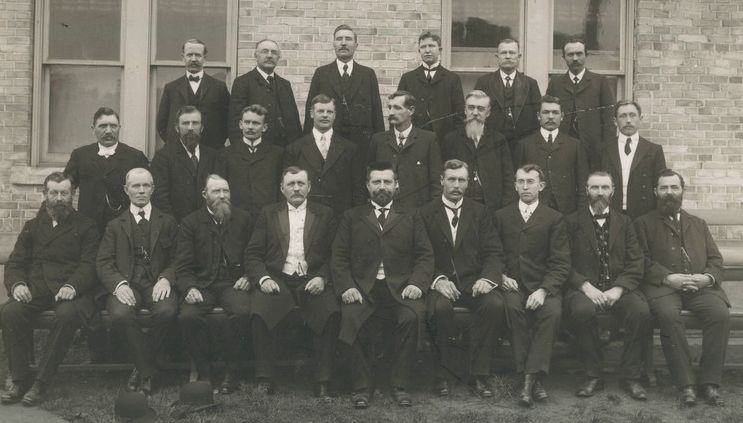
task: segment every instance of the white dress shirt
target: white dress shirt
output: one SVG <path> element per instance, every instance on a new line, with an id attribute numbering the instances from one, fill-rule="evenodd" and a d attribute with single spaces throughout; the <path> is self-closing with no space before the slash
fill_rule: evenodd
<path id="1" fill-rule="evenodd" d="M 586 71 L 585 67 L 580 73 L 576 75 L 569 71 L 568 72 L 571 82 L 578 84 L 582 79 Z M 577 83 L 575 81 L 575 77 L 579 78 Z"/>
<path id="2" fill-rule="evenodd" d="M 266 82 L 270 84 L 269 80 L 268 82 L 268 77 L 271 76 L 274 78 L 274 82 L 276 79 L 276 77 L 274 73 L 268 74 L 261 69 L 260 67 L 257 67 L 255 68 L 264 79 Z"/>
<path id="3" fill-rule="evenodd" d="M 304 241 L 303 243 L 306 216 L 307 200 L 297 207 L 287 203 L 288 208 L 289 224 L 289 244 L 286 259 L 282 271 L 288 275 L 296 274 L 302 276 L 306 275 L 307 265 L 304 254 Z"/>
<path id="4" fill-rule="evenodd" d="M 313 128 L 312 133 L 317 147 L 323 157 L 323 159 L 327 159 L 327 154 L 329 150 L 330 145 L 333 134 L 333 129 L 331 128 L 324 133 L 321 132 L 315 128 Z M 325 141 L 323 143 L 320 139 L 324 136 Z"/>
<path id="5" fill-rule="evenodd" d="M 413 127 L 412 124 L 409 127 L 401 132 L 396 129 L 397 128 L 393 129 L 395 136 L 395 143 L 399 145 L 400 139 L 400 135 L 402 134 L 404 138 L 404 142 L 403 146 L 405 146 L 407 143 L 409 136 L 410 133 Z"/>
<path id="6" fill-rule="evenodd" d="M 111 146 L 105 146 L 99 143 L 98 144 L 98 155 L 107 158 L 115 154 L 116 150 L 117 147 L 119 143 L 118 142 Z"/>
<path id="7" fill-rule="evenodd" d="M 338 68 L 339 74 L 342 78 L 344 72 L 343 67 L 344 65 L 348 65 L 347 72 L 349 76 L 349 78 L 352 74 L 354 63 L 353 59 L 347 62 L 342 62 L 341 60 L 337 59 L 336 58 L 336 63 Z"/>
<path id="8" fill-rule="evenodd" d="M 375 217 L 379 218 L 381 213 L 379 209 L 382 207 L 386 208 L 385 214 L 385 218 L 389 218 L 390 211 L 392 207 L 392 200 L 387 205 L 383 206 L 379 205 L 373 201 L 371 201 L 371 204 L 374 208 Z M 384 270 L 383 258 L 380 262 L 380 265 L 377 271 L 376 279 L 381 280 L 386 278 Z"/>
<path id="9" fill-rule="evenodd" d="M 152 208 L 152 204 L 148 203 L 143 207 L 139 207 L 131 203 L 129 208 L 130 212 L 134 218 L 136 223 L 138 224 L 142 218 L 139 214 L 140 211 L 144 211 L 145 215 L 144 218 L 148 221 L 150 221 L 151 214 Z"/>
<path id="10" fill-rule="evenodd" d="M 197 92 L 201 82 L 203 81 L 204 73 L 203 69 L 202 71 L 196 73 L 192 73 L 186 72 L 186 77 L 188 81 L 193 93 L 195 94 Z M 199 81 L 197 82 L 189 80 L 188 79 L 189 76 L 197 76 L 199 77 Z"/>
<path id="11" fill-rule="evenodd" d="M 524 203 L 523 201 L 519 200 L 518 206 L 524 221 L 527 222 L 528 220 L 533 214 L 539 203 L 539 200 L 535 200 L 533 203 L 529 204 Z"/>
<path id="12" fill-rule="evenodd" d="M 422 66 L 424 70 L 424 74 L 425 74 L 427 78 L 430 74 L 430 78 L 434 78 L 439 66 L 440 66 L 440 62 L 436 62 L 436 63 L 430 66 L 429 67 L 426 63 L 422 63 Z M 431 71 L 430 68 L 435 68 L 435 70 Z"/>
<path id="13" fill-rule="evenodd" d="M 510 81 L 511 86 L 512 88 L 515 81 L 516 76 L 516 72 L 515 70 L 510 74 L 506 74 L 503 70 L 499 69 L 499 73 L 501 77 L 503 84 L 504 87 L 507 87 L 509 81 L 506 81 L 506 80 L 507 75 L 510 79 Z"/>
<path id="14" fill-rule="evenodd" d="M 243 136 L 242 141 L 249 147 L 253 150 L 256 150 L 259 145 L 260 145 L 262 141 L 262 137 L 255 140 L 251 141 Z"/>
<path id="15" fill-rule="evenodd" d="M 609 213 L 609 209 L 608 207 L 601 211 L 594 211 L 592 207 L 589 206 L 589 210 L 592 216 L 594 216 L 598 214 L 607 214 Z M 596 221 L 600 227 L 604 228 L 603 227 L 606 221 L 605 217 L 600 219 L 596 219 Z"/>
<path id="16" fill-rule="evenodd" d="M 194 154 L 192 154 L 196 156 L 196 158 L 200 160 L 200 149 L 198 144 L 197 144 L 194 150 Z M 189 160 L 192 156 L 191 152 L 188 149 L 182 142 L 181 143 L 187 154 L 189 158 Z"/>
<path id="17" fill-rule="evenodd" d="M 545 142 L 548 142 L 549 134 L 552 134 L 552 142 L 554 143 L 559 133 L 559 127 L 552 131 L 549 131 L 543 128 L 540 128 L 540 132 Z"/>
<path id="18" fill-rule="evenodd" d="M 617 140 L 622 176 L 622 195 L 623 193 L 622 202 L 622 206 L 623 210 L 627 210 L 627 190 L 630 173 L 631 164 L 635 154 L 639 140 L 639 132 L 637 132 L 630 137 L 631 141 L 630 145 L 631 147 L 631 151 L 629 155 L 625 154 L 625 149 L 626 141 L 628 137 L 620 133 L 620 134 Z"/>

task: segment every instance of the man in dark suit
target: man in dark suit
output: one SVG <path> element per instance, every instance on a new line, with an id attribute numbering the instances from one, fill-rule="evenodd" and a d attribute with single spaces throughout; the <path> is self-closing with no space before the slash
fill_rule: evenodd
<path id="1" fill-rule="evenodd" d="M 217 175 L 209 175 L 203 193 L 207 205 L 188 215 L 181 223 L 177 242 L 176 265 L 176 284 L 182 297 L 178 318 L 184 343 L 195 364 L 199 380 L 209 381 L 211 377 L 211 359 L 219 350 L 226 364 L 224 379 L 219 388 L 221 393 L 228 394 L 238 388 L 239 383 L 236 364 L 240 358 L 239 354 L 242 343 L 248 339 L 247 331 L 250 324 L 251 310 L 245 251 L 253 229 L 253 221 L 247 212 L 232 206 L 230 200 L 230 189 L 227 181 Z M 222 307 L 228 315 L 226 321 L 209 322 L 206 315 L 216 306 Z"/>
<path id="2" fill-rule="evenodd" d="M 118 114 L 111 108 L 101 107 L 94 114 L 92 128 L 98 142 L 74 149 L 63 172 L 71 177 L 79 190 L 78 208 L 80 213 L 96 221 L 99 233 L 102 235 L 107 223 L 127 208 L 129 204 L 129 200 L 122 188 L 124 184 L 124 177 L 130 169 L 140 167 L 149 168 L 149 161 L 143 152 L 119 141 L 120 122 Z"/>
<path id="3" fill-rule="evenodd" d="M 398 86 L 398 90 L 410 92 L 416 99 L 415 110 L 412 120 L 415 127 L 434 132 L 437 137 L 440 142 L 446 134 L 462 126 L 463 95 L 463 91 L 460 78 L 457 74 L 446 69 L 440 64 L 440 57 L 442 48 L 440 35 L 427 31 L 419 36 L 418 41 L 422 64 L 417 68 L 402 75 Z"/>
<path id="4" fill-rule="evenodd" d="M 480 397 L 487 398 L 493 396 L 493 390 L 488 381 L 495 337 L 495 329 L 503 326 L 504 307 L 502 294 L 496 288 L 501 281 L 503 265 L 502 260 L 503 252 L 500 239 L 492 223 L 492 217 L 484 206 L 465 197 L 465 192 L 468 188 L 468 168 L 466 163 L 455 159 L 445 162 L 441 180 L 443 195 L 420 209 L 420 215 L 425 225 L 435 256 L 435 274 L 428 299 L 428 317 L 433 329 L 438 362 L 435 391 L 441 396 L 449 396 L 449 379 L 454 376 L 453 349 L 458 334 L 454 319 L 454 306 L 472 309 L 472 322 L 469 328 L 469 374 L 473 377 L 475 390 Z"/>
<path id="5" fill-rule="evenodd" d="M 540 193 L 544 188 L 544 173 L 538 165 L 526 165 L 517 170 L 515 184 L 520 200 L 496 212 L 496 226 L 506 253 L 505 270 L 500 288 L 504 297 L 507 325 L 511 328 L 513 352 L 517 371 L 523 374 L 523 387 L 518 398 L 522 405 L 531 407 L 535 399 L 539 401 L 546 399 L 548 395 L 540 381 L 540 375 L 549 373 L 552 347 L 560 328 L 562 288 L 570 273 L 570 248 L 562 215 L 539 201 Z"/>
<path id="6" fill-rule="evenodd" d="M 22 401 L 24 405 L 31 406 L 43 401 L 47 387 L 72 342 L 76 330 L 87 323 L 95 310 L 91 293 L 95 284 L 95 257 L 99 240 L 95 222 L 72 209 L 74 187 L 70 178 L 58 171 L 46 176 L 44 183 L 44 202 L 37 216 L 25 224 L 5 267 L 4 282 L 9 299 L 0 310 L 0 318 L 5 354 L 8 360 L 10 380 L 0 398 L 2 404 L 10 404 Z M 56 311 L 56 318 L 38 363 L 38 370 L 34 379 L 30 371 L 30 362 L 33 357 L 33 322 L 40 313 L 50 309 Z"/>
<path id="7" fill-rule="evenodd" d="M 278 45 L 274 40 L 264 39 L 256 43 L 255 49 L 256 67 L 249 72 L 236 78 L 232 86 L 229 105 L 229 120 L 228 127 L 231 144 L 235 144 L 241 141 L 243 133 L 238 123 L 242 120 L 242 110 L 249 105 L 258 104 L 266 108 L 268 113 L 267 129 L 265 133 L 265 139 L 274 144 L 284 147 L 300 137 L 302 133 L 298 110 L 290 82 L 275 73 L 275 68 L 281 58 L 281 53 Z"/>
<path id="8" fill-rule="evenodd" d="M 474 90 L 467 94 L 465 101 L 465 127 L 451 132 L 443 139 L 442 154 L 444 160 L 457 159 L 467 162 L 469 169 L 469 182 L 465 195 L 486 206 L 493 212 L 517 199 L 513 189 L 514 175 L 512 164 L 512 157 L 508 143 L 502 135 L 486 125 L 486 121 L 491 112 L 490 105 L 491 99 L 484 91 Z"/>
<path id="9" fill-rule="evenodd" d="M 521 56 L 519 43 L 512 39 L 504 39 L 499 43 L 496 54 L 498 58 L 499 67 L 497 71 L 481 76 L 475 84 L 475 90 L 480 90 L 490 96 L 491 112 L 487 121 L 488 127 L 504 135 L 507 141 L 511 152 L 515 151 L 517 141 L 539 129 L 538 115 L 541 94 L 537 81 L 517 70 L 520 62 Z M 519 166 L 514 160 L 513 167 Z"/>
<path id="10" fill-rule="evenodd" d="M 546 178 L 544 190 L 540 194 L 540 199 L 548 206 L 566 215 L 572 213 L 579 207 L 587 204 L 585 186 L 589 171 L 589 166 L 584 149 L 579 140 L 573 138 L 559 128 L 563 116 L 560 99 L 548 96 L 544 96 L 541 100 L 539 116 L 540 130 L 525 138 L 519 140 L 515 154 L 517 165 L 536 164 L 543 169 Z"/>
<path id="11" fill-rule="evenodd" d="M 204 200 L 200 192 L 208 175 L 215 171 L 217 164 L 217 152 L 211 148 L 201 144 L 201 136 L 203 129 L 200 110 L 193 106 L 185 106 L 178 112 L 176 129 L 181 139 L 176 142 L 168 143 L 155 153 L 151 167 L 155 185 L 152 201 L 155 206 L 162 211 L 173 216 L 178 221 L 203 205 Z"/>
<path id="12" fill-rule="evenodd" d="M 327 207 L 306 200 L 311 187 L 307 171 L 291 166 L 283 172 L 281 188 L 285 201 L 264 207 L 247 249 L 248 274 L 256 289 L 253 300 L 252 336 L 256 360 L 256 375 L 266 386 L 265 390 L 269 393 L 275 392 L 274 361 L 276 356 L 275 339 L 275 329 L 296 306 L 300 307 L 302 318 L 313 333 L 315 395 L 321 398 L 329 397 L 328 385 L 340 318 L 340 308 L 329 277 L 330 248 L 335 229 L 333 211 Z"/>
<path id="13" fill-rule="evenodd" d="M 646 349 L 652 338 L 652 322 L 646 298 L 639 287 L 643 272 L 643 255 L 630 218 L 609 207 L 614 185 L 611 176 L 604 171 L 591 173 L 587 182 L 589 206 L 581 208 L 566 218 L 571 250 L 572 270 L 565 290 L 564 315 L 571 333 L 575 336 L 586 373 L 586 379 L 577 392 L 579 397 L 590 397 L 603 388 L 601 365 L 601 346 L 596 318 L 597 309 L 609 310 L 618 320 L 624 330 L 624 346 L 620 366 L 621 385 L 634 399 L 647 400 L 647 394 L 640 381 Z"/>
<path id="14" fill-rule="evenodd" d="M 229 93 L 225 83 L 214 78 L 204 72 L 204 66 L 207 53 L 206 45 L 198 39 L 188 39 L 182 47 L 182 54 L 186 69 L 185 75 L 165 85 L 158 110 L 156 127 L 158 134 L 165 143 L 177 143 L 180 134 L 176 129 L 179 110 L 185 106 L 195 106 L 201 111 L 204 129 L 202 144 L 218 150 L 223 147 L 228 135 L 227 128 L 227 121 L 229 101 Z"/>
<path id="15" fill-rule="evenodd" d="M 413 126 L 411 118 L 414 113 L 416 100 L 412 94 L 404 91 L 397 91 L 389 96 L 388 109 L 388 118 L 391 128 L 387 131 L 378 133 L 373 136 L 366 156 L 369 163 L 377 161 L 388 161 L 392 163 L 399 182 L 399 189 L 395 199 L 401 207 L 412 209 L 419 207 L 440 196 L 442 191 L 439 179 L 441 171 L 441 151 L 434 133 Z"/>
<path id="16" fill-rule="evenodd" d="M 562 121 L 561 128 L 564 133 L 579 139 L 587 152 L 591 170 L 597 170 L 601 163 L 601 154 L 606 145 L 616 139 L 616 129 L 614 123 L 612 110 L 615 102 L 615 90 L 608 79 L 604 76 L 588 71 L 585 67 L 585 63 L 588 52 L 584 41 L 579 39 L 569 39 L 563 47 L 563 58 L 568 68 L 568 72 L 553 77 L 549 82 L 546 95 L 561 98 L 566 119 Z"/>
<path id="17" fill-rule="evenodd" d="M 217 173 L 224 177 L 231 185 L 233 202 L 235 206 L 248 211 L 255 220 L 264 206 L 275 203 L 279 197 L 279 185 L 284 157 L 284 149 L 265 140 L 263 136 L 268 128 L 266 122 L 269 118 L 267 109 L 262 106 L 255 104 L 245 107 L 242 111 L 239 125 L 242 131 L 242 138 L 220 152 L 217 167 Z"/>
<path id="18" fill-rule="evenodd" d="M 156 370 L 156 358 L 168 333 L 174 329 L 178 305 L 177 295 L 171 295 L 171 288 L 175 283 L 175 271 L 174 264 L 177 224 L 174 218 L 153 207 L 150 200 L 154 187 L 152 175 L 145 168 L 135 168 L 128 172 L 124 189 L 130 200 L 129 209 L 108 224 L 98 251 L 96 270 L 100 281 L 108 294 L 107 307 L 114 330 L 122 333 L 135 366 L 127 384 L 127 390 L 134 391 L 140 389 L 146 394 L 151 394 Z M 146 308 L 152 312 L 151 322 L 146 339 L 135 318 L 137 309 Z"/>
<path id="19" fill-rule="evenodd" d="M 639 103 L 631 100 L 621 100 L 615 107 L 615 121 L 620 134 L 616 139 L 616 144 L 608 143 L 602 154 L 601 168 L 611 173 L 614 181 L 622 181 L 616 186 L 617 192 L 612 198 L 612 209 L 621 210 L 633 219 L 643 215 L 655 209 L 656 205 L 656 199 L 653 191 L 659 174 L 662 170 L 666 169 L 666 162 L 662 146 L 653 143 L 640 136 L 638 131 L 642 113 Z"/>
<path id="20" fill-rule="evenodd" d="M 660 326 L 661 342 L 666 360 L 677 387 L 682 390 L 682 403 L 690 407 L 696 404 L 696 386 L 710 405 L 723 405 L 724 401 L 719 392 L 730 327 L 729 302 L 725 292 L 722 288 L 722 257 L 712 237 L 705 221 L 688 213 L 681 208 L 685 186 L 683 176 L 671 170 L 666 170 L 660 173 L 655 191 L 657 196 L 657 209 L 634 220 L 637 234 L 645 256 L 645 271 L 642 289 L 648 299 L 651 311 Z M 692 366 L 692 357 L 686 337 L 683 320 L 680 314 L 682 309 L 691 311 L 703 324 L 703 340 L 698 374 L 696 378 Z"/>
<path id="21" fill-rule="evenodd" d="M 304 133 L 312 132 L 313 125 L 310 111 L 312 99 L 319 94 L 324 94 L 334 99 L 338 108 L 334 128 L 341 136 L 355 143 L 358 147 L 362 162 L 372 135 L 378 132 L 384 131 L 384 121 L 378 83 L 375 71 L 352 60 L 358 44 L 357 36 L 351 27 L 344 24 L 335 28 L 333 45 L 337 59 L 329 64 L 317 68 L 313 75 L 307 98 L 304 125 Z"/>
<path id="22" fill-rule="evenodd" d="M 424 224 L 414 212 L 400 207 L 391 200 L 398 183 L 390 162 L 374 162 L 367 169 L 367 186 L 371 199 L 370 204 L 359 206 L 345 212 L 338 228 L 332 248 L 331 273 L 336 293 L 341 296 L 341 324 L 339 340 L 351 346 L 352 374 L 354 394 L 353 403 L 355 408 L 367 408 L 373 387 L 372 366 L 373 352 L 382 347 L 374 344 L 386 339 L 394 340 L 395 351 L 392 355 L 391 381 L 393 398 L 399 406 L 409 406 L 413 403 L 408 392 L 416 349 L 421 343 L 425 318 L 425 302 L 423 295 L 427 292 L 433 276 L 434 257 Z"/>
<path id="23" fill-rule="evenodd" d="M 304 136 L 287 147 L 284 166 L 297 166 L 309 172 L 312 189 L 309 194 L 309 199 L 332 208 L 338 219 L 346 209 L 365 203 L 366 195 L 364 184 L 364 169 L 357 152 L 357 146 L 334 131 L 333 126 L 336 114 L 336 105 L 333 99 L 323 94 L 319 94 L 312 99 L 311 112 L 314 127 L 311 133 Z"/>

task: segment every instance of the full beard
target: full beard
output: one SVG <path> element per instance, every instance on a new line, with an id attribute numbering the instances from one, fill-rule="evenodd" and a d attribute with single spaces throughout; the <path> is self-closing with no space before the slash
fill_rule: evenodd
<path id="1" fill-rule="evenodd" d="M 73 211 L 71 201 L 70 203 L 62 202 L 58 202 L 53 204 L 47 204 L 46 207 L 47 214 L 55 221 L 60 222 L 64 221 L 71 215 Z"/>
<path id="2" fill-rule="evenodd" d="M 604 196 L 589 197 L 589 202 L 592 209 L 597 212 L 600 212 L 604 210 L 609 207 L 609 198 Z"/>
<path id="3" fill-rule="evenodd" d="M 484 132 L 484 122 L 483 122 L 476 118 L 472 118 L 467 120 L 465 126 L 465 131 L 468 138 L 473 140 L 481 138 Z"/>
<path id="4" fill-rule="evenodd" d="M 665 216 L 669 216 L 675 214 L 680 210 L 683 198 L 683 195 L 675 196 L 672 194 L 668 194 L 659 198 L 658 201 L 657 207 L 660 213 Z"/>
<path id="5" fill-rule="evenodd" d="M 211 210 L 218 222 L 222 223 L 226 221 L 230 218 L 231 214 L 231 203 L 229 199 L 225 199 L 221 200 L 219 199 L 212 202 L 209 206 L 210 210 Z"/>

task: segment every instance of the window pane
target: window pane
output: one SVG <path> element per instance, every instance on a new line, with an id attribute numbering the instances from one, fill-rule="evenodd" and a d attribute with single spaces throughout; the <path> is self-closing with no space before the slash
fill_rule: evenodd
<path id="1" fill-rule="evenodd" d="M 207 46 L 208 52 L 207 61 L 223 62 L 227 61 L 226 42 L 228 0 L 159 0 L 157 4 L 156 43 L 156 60 L 182 60 L 181 52 L 184 41 L 188 39 L 195 38 L 202 40 Z"/>
<path id="2" fill-rule="evenodd" d="M 498 44 L 502 39 L 509 38 L 518 40 L 521 32 L 521 22 L 520 13 L 522 0 L 461 0 L 452 2 L 451 64 L 453 68 L 497 68 L 498 62 L 494 55 Z"/>
<path id="3" fill-rule="evenodd" d="M 567 70 L 567 68 L 562 57 L 562 48 L 566 41 L 574 36 L 585 40 L 589 51 L 586 67 L 593 70 L 622 71 L 620 57 L 621 23 L 621 0 L 554 0 L 553 69 Z"/>
<path id="4" fill-rule="evenodd" d="M 120 105 L 121 67 L 97 67 L 58 65 L 50 65 L 48 70 L 49 84 L 49 118 L 48 131 L 49 137 L 48 153 L 69 154 L 74 148 L 96 141 L 90 128 L 93 114 L 100 106 L 107 106 L 119 111 Z"/>
<path id="5" fill-rule="evenodd" d="M 120 57 L 121 0 L 56 0 L 48 2 L 49 12 L 48 55 L 50 59 L 109 60 L 119 61 Z"/>

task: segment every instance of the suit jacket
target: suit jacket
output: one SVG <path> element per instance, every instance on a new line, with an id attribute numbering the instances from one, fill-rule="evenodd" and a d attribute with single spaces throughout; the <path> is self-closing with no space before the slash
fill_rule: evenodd
<path id="1" fill-rule="evenodd" d="M 472 200 L 465 198 L 460 208 L 456 239 L 452 240 L 450 222 L 443 203 L 441 199 L 435 200 L 418 210 L 425 226 L 434 252 L 435 260 L 434 280 L 443 275 L 456 284 L 458 289 L 466 295 L 471 295 L 474 283 L 479 279 L 486 279 L 497 284 L 501 283 L 501 274 L 503 270 L 503 250 L 499 236 L 493 224 L 492 217 L 484 206 Z"/>
<path id="2" fill-rule="evenodd" d="M 339 340 L 352 345 L 361 327 L 374 310 L 369 294 L 374 286 L 380 263 L 384 263 L 386 283 L 392 295 L 397 302 L 412 309 L 418 315 L 419 329 L 419 346 L 422 338 L 425 319 L 425 299 L 403 300 L 401 294 L 406 285 L 415 285 L 425 294 L 428 290 L 432 280 L 434 264 L 434 255 L 422 220 L 412 211 L 404 209 L 394 202 L 388 214 L 384 228 L 380 228 L 374 209 L 370 203 L 353 208 L 345 212 L 340 222 L 332 247 L 331 274 L 336 293 L 340 295 L 350 288 L 357 288 L 363 297 L 363 303 L 341 304 L 342 315 Z"/>
<path id="3" fill-rule="evenodd" d="M 587 204 L 585 186 L 589 172 L 585 151 L 580 142 L 560 130 L 551 144 L 545 141 L 540 131 L 520 140 L 515 155 L 519 167 L 529 163 L 539 165 L 544 171 L 546 178 L 546 187 L 540 194 L 540 200 L 564 214 L 570 214 L 580 207 Z"/>
<path id="4" fill-rule="evenodd" d="M 440 142 L 446 134 L 463 125 L 464 99 L 462 86 L 460 78 L 457 74 L 446 69 L 440 65 L 430 83 L 426 78 L 423 66 L 419 67 L 402 75 L 398 86 L 398 90 L 408 91 L 416 98 L 415 111 L 412 118 L 414 126 L 423 129 L 434 132 Z"/>
<path id="5" fill-rule="evenodd" d="M 330 63 L 317 68 L 313 74 L 306 102 L 304 133 L 310 133 L 313 127 L 313 121 L 310 115 L 311 101 L 317 94 L 324 94 L 335 99 L 336 113 L 334 128 L 343 137 L 350 140 L 359 146 L 361 154 L 365 153 L 370 139 L 372 135 L 385 129 L 378 83 L 375 71 L 354 61 L 348 92 L 344 98 L 341 86 L 341 77 L 335 60 Z"/>
<path id="6" fill-rule="evenodd" d="M 216 172 L 226 179 L 230 183 L 232 204 L 248 211 L 255 220 L 263 207 L 277 202 L 280 196 L 279 186 L 284 158 L 284 149 L 278 146 L 262 140 L 255 153 L 250 153 L 246 144 L 241 140 L 220 151 Z"/>
<path id="7" fill-rule="evenodd" d="M 228 127 L 231 144 L 239 143 L 242 139 L 242 132 L 237 123 L 242 119 L 241 112 L 244 107 L 255 104 L 260 104 L 268 110 L 267 124 L 268 128 L 264 134 L 264 138 L 277 145 L 284 147 L 298 138 L 302 135 L 302 131 L 299 118 L 299 114 L 290 82 L 274 73 L 274 84 L 276 88 L 276 93 L 255 67 L 254 69 L 236 78 L 233 83 L 229 104 L 229 120 Z"/>
<path id="8" fill-rule="evenodd" d="M 202 192 L 206 179 L 209 174 L 215 173 L 217 166 L 217 152 L 203 144 L 199 146 L 200 154 L 198 169 L 194 169 L 193 164 L 179 139 L 177 142 L 168 143 L 155 153 L 151 166 L 155 187 L 152 198 L 152 203 L 162 211 L 175 217 L 177 221 L 181 221 L 185 216 L 202 206 L 204 202 Z"/>
<path id="9" fill-rule="evenodd" d="M 36 217 L 26 222 L 19 235 L 5 267 L 4 282 L 9 297 L 12 296 L 12 289 L 18 282 L 25 282 L 34 298 L 55 295 L 63 285 L 69 284 L 76 290 L 76 298 L 90 293 L 96 287 L 95 262 L 99 239 L 95 221 L 74 210 L 67 220 L 59 222 L 55 228 L 43 205 Z M 88 316 L 92 313 L 93 301 L 89 305 Z"/>
<path id="10" fill-rule="evenodd" d="M 330 142 L 327 158 L 323 159 L 315 141 L 312 133 L 305 135 L 287 147 L 285 158 L 284 167 L 293 166 L 298 166 L 308 171 L 311 184 L 309 199 L 332 208 L 336 216 L 340 217 L 344 211 L 356 205 L 364 204 L 366 196 L 364 166 L 357 151 L 357 146 L 339 135 L 334 131 Z"/>
<path id="11" fill-rule="evenodd" d="M 247 267 L 250 280 L 255 285 L 256 293 L 253 300 L 253 312 L 262 317 L 271 331 L 296 305 L 293 296 L 284 280 L 283 269 L 288 252 L 290 239 L 290 226 L 287 203 L 283 201 L 263 208 L 247 249 Z M 331 209 L 320 204 L 308 202 L 306 212 L 303 237 L 304 257 L 307 263 L 306 278 L 322 277 L 325 282 L 324 292 L 317 295 L 309 295 L 301 305 L 303 316 L 315 333 L 321 333 L 330 315 L 340 310 L 330 277 L 329 267 L 331 242 L 335 233 L 335 223 Z M 259 281 L 268 275 L 281 287 L 278 295 L 270 295 L 259 293 Z"/>
<path id="12" fill-rule="evenodd" d="M 89 144 L 73 150 L 64 172 L 72 177 L 79 189 L 78 209 L 80 213 L 96 221 L 99 233 L 102 234 L 108 221 L 129 207 L 129 200 L 123 189 L 126 173 L 133 168 L 149 168 L 149 161 L 142 151 L 119 142 L 115 153 L 107 159 L 98 156 L 98 143 Z M 119 208 L 115 209 L 108 205 Z"/>
<path id="13" fill-rule="evenodd" d="M 133 218 L 128 210 L 108 224 L 99 248 L 96 263 L 96 270 L 98 277 L 106 291 L 112 294 L 121 281 L 131 281 L 135 269 L 134 246 L 132 237 L 133 223 Z M 176 282 L 174 262 L 176 246 L 177 224 L 173 217 L 153 207 L 150 216 L 150 240 L 148 249 L 150 256 L 150 268 L 155 276 L 154 280 L 141 280 L 142 284 L 147 287 L 154 285 L 159 278 L 166 278 L 174 288 Z"/>
<path id="14" fill-rule="evenodd" d="M 630 218 L 615 210 L 610 209 L 608 222 L 609 226 L 609 241 L 608 245 L 609 263 L 609 274 L 612 287 L 617 286 L 624 288 L 626 293 L 636 289 L 639 285 L 643 274 L 644 258 Z M 589 209 L 586 205 L 574 213 L 566 217 L 566 221 L 570 243 L 572 269 L 567 287 L 579 290 L 583 283 L 588 281 L 596 287 L 600 276 L 600 260 L 597 240 L 594 229 L 593 218 Z"/>
<path id="15" fill-rule="evenodd" d="M 570 274 L 571 265 L 570 248 L 563 216 L 558 212 L 546 206 L 541 201 L 526 224 L 521 215 L 517 202 L 496 211 L 496 228 L 500 234 L 506 257 L 505 273 L 518 282 L 520 286 L 528 292 L 543 288 L 550 294 L 554 296 L 560 295 L 563 283 L 567 281 Z"/>
<path id="16" fill-rule="evenodd" d="M 640 217 L 634 222 L 639 241 L 645 256 L 645 269 L 643 282 L 641 287 L 650 301 L 658 297 L 678 292 L 662 284 L 666 276 L 673 273 L 683 273 L 683 263 L 682 248 L 684 248 L 690 260 L 690 273 L 710 274 L 714 279 L 714 285 L 707 289 L 714 293 L 724 300 L 729 306 L 730 304 L 724 291 L 721 287 L 723 259 L 714 241 L 704 220 L 681 210 L 681 234 L 676 230 L 670 220 L 655 210 Z"/>
<path id="17" fill-rule="evenodd" d="M 177 238 L 175 270 L 176 270 L 176 284 L 180 292 L 185 296 L 191 288 L 203 289 L 208 288 L 214 283 L 227 280 L 232 284 L 242 276 L 248 277 L 245 252 L 254 227 L 253 220 L 247 212 L 236 207 L 232 207 L 232 214 L 229 220 L 217 226 L 205 205 L 189 215 L 181 222 Z M 223 257 L 226 262 L 227 275 L 222 275 L 221 280 L 217 280 L 218 273 Z"/>
<path id="18" fill-rule="evenodd" d="M 630 172 L 627 187 L 627 214 L 634 219 L 656 209 L 656 198 L 654 192 L 659 173 L 667 167 L 662 146 L 653 143 L 641 137 L 636 147 L 636 151 L 630 166 Z M 611 205 L 618 210 L 623 210 L 623 181 L 620 154 L 624 154 L 623 147 L 621 152 L 615 137 L 614 146 L 610 142 L 603 151 L 601 168 L 612 174 L 615 187 Z M 619 137 L 626 140 L 625 136 Z"/>
<path id="19" fill-rule="evenodd" d="M 551 77 L 546 94 L 560 98 L 562 110 L 564 115 L 561 125 L 561 132 L 569 133 L 573 122 L 582 143 L 587 152 L 592 169 L 596 169 L 600 164 L 602 150 L 607 143 L 616 139 L 616 129 L 614 121 L 614 106 L 616 99 L 613 87 L 606 77 L 587 70 L 577 86 L 577 88 L 567 72 L 563 74 Z"/>
<path id="20" fill-rule="evenodd" d="M 459 129 L 450 133 L 444 138 L 442 146 L 442 161 L 453 159 L 458 159 L 467 163 L 470 171 L 469 187 L 478 183 L 482 185 L 483 194 L 486 206 L 493 211 L 497 210 L 517 199 L 516 193 L 514 189 L 514 173 L 510 148 L 503 135 L 487 127 L 476 149 L 473 141 L 467 137 L 464 129 Z M 476 168 L 478 180 L 474 180 Z M 467 197 L 471 189 L 464 193 Z"/>
<path id="21" fill-rule="evenodd" d="M 177 143 L 180 138 L 175 128 L 177 112 L 182 106 L 189 105 L 195 106 L 201 111 L 203 130 L 201 144 L 217 149 L 222 148 L 228 135 L 227 128 L 227 121 L 229 101 L 229 93 L 225 83 L 205 73 L 195 97 L 195 101 L 189 101 L 190 85 L 185 75 L 165 85 L 158 110 L 156 127 L 158 134 L 165 143 Z"/>
<path id="22" fill-rule="evenodd" d="M 425 204 L 441 195 L 440 177 L 442 168 L 441 153 L 434 133 L 413 127 L 409 134 L 402 151 L 398 152 L 397 140 L 393 129 L 375 134 L 372 138 L 367 156 L 367 163 L 378 161 L 391 161 L 398 176 L 399 188 L 396 199 L 397 204 L 405 208 L 416 208 Z"/>
<path id="23" fill-rule="evenodd" d="M 511 147 L 514 147 L 513 143 L 539 129 L 539 123 L 537 117 L 540 107 L 541 94 L 537 81 L 521 72 L 517 71 L 512 84 L 514 91 L 514 106 L 511 111 L 513 122 L 513 130 L 509 130 L 506 124 L 509 119 L 507 107 L 504 97 L 504 86 L 499 70 L 481 76 L 477 81 L 474 89 L 484 91 L 491 99 L 491 113 L 487 121 L 488 126 L 496 131 L 506 135 Z"/>

